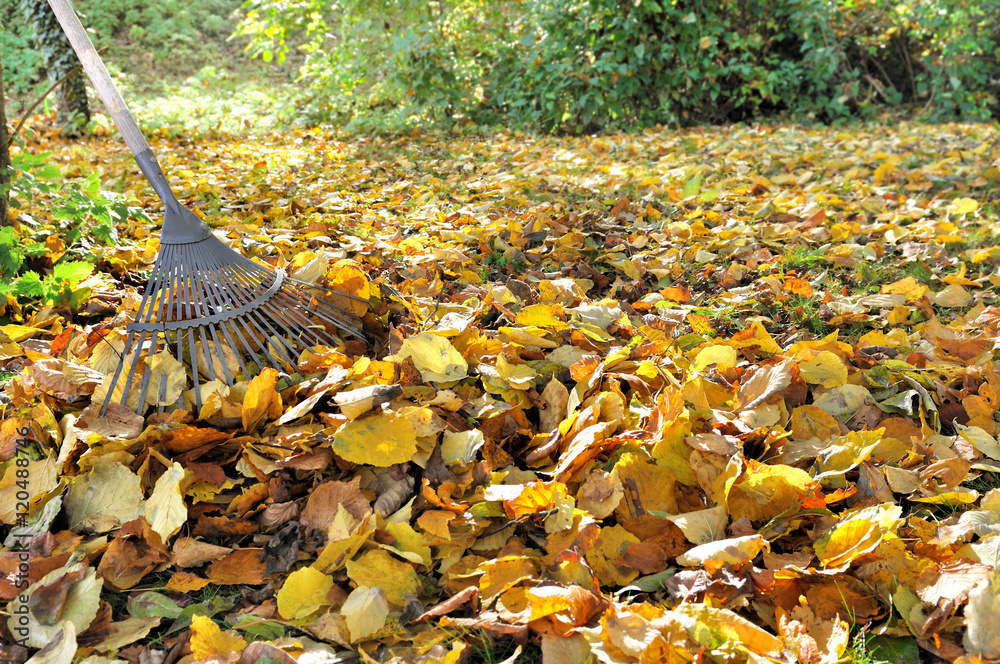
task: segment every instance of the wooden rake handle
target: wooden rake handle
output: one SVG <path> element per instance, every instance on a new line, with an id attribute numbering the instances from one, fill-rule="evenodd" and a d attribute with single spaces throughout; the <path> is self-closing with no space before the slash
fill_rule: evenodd
<path id="1" fill-rule="evenodd" d="M 92 82 L 141 170 L 167 208 L 173 210 L 178 209 L 178 203 L 149 145 L 139 128 L 77 15 L 67 0 L 47 0 L 85 70 Z"/>
<path id="2" fill-rule="evenodd" d="M 134 157 L 150 149 L 150 148 L 95 48 L 83 25 L 67 0 L 47 0 L 68 38 L 84 69 L 93 83 L 102 101 L 107 108 Z"/>

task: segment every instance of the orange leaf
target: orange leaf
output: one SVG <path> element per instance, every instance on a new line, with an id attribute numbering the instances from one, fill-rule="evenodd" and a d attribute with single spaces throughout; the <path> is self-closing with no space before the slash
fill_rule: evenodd
<path id="1" fill-rule="evenodd" d="M 799 278 L 787 278 L 782 287 L 783 291 L 798 295 L 805 297 L 810 297 L 814 294 L 810 284 L 807 280 Z"/>
<path id="2" fill-rule="evenodd" d="M 691 293 L 689 287 L 683 286 L 670 286 L 661 290 L 660 293 L 665 299 L 680 303 L 688 303 L 691 299 Z"/>

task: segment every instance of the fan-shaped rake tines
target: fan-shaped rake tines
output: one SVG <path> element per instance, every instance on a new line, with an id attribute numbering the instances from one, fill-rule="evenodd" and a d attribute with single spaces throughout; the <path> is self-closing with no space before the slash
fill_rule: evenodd
<path id="1" fill-rule="evenodd" d="M 323 298 L 331 293 L 357 300 L 361 298 L 289 278 L 281 269 L 277 271 L 243 257 L 212 235 L 194 243 L 162 244 L 134 322 L 128 325 L 124 351 L 113 375 L 100 412 L 103 417 L 112 401 L 133 405 L 139 414 L 150 404 L 161 410 L 175 403 L 182 408 L 187 378 L 183 365 L 190 367 L 196 412 L 202 408 L 199 376 L 233 385 L 238 369 L 247 379 L 269 365 L 281 371 L 296 367 L 296 358 L 303 349 L 317 345 L 337 345 L 336 329 L 364 341 L 360 318 Z"/>

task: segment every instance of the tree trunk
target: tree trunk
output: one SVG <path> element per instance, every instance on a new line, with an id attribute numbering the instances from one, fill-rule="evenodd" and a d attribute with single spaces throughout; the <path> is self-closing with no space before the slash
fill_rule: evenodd
<path id="1" fill-rule="evenodd" d="M 11 178 L 9 140 L 5 110 L 5 97 L 3 81 L 3 71 L 2 56 L 0 56 L 0 226 L 8 225 L 7 216 L 9 194 L 8 189 Z"/>
<path id="2" fill-rule="evenodd" d="M 34 29 L 37 45 L 43 55 L 49 79 L 54 84 L 80 63 L 46 0 L 21 0 L 21 6 L 27 21 Z M 90 113 L 83 71 L 79 70 L 69 77 L 57 90 L 57 120 L 65 136 L 76 136 L 90 119 Z"/>

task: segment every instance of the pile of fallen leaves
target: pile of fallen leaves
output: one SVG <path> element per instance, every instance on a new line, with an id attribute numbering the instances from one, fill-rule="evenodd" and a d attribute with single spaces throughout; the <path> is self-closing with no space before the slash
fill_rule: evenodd
<path id="1" fill-rule="evenodd" d="M 128 662 L 469 662 L 509 655 L 554 664 L 589 662 L 837 662 L 857 642 L 892 662 L 1000 660 L 1000 442 L 1000 377 L 993 364 L 1000 323 L 996 203 L 1000 138 L 989 126 L 899 126 L 886 128 L 740 127 L 583 138 L 416 135 L 394 139 L 344 139 L 315 131 L 227 140 L 158 138 L 152 142 L 179 193 L 235 248 L 303 280 L 332 284 L 369 302 L 358 310 L 374 343 L 311 348 L 283 375 L 271 368 L 231 386 L 202 383 L 202 408 L 194 413 L 191 377 L 178 365 L 168 379 L 192 410 L 96 411 L 157 248 L 155 231 L 138 225 L 120 229 L 121 243 L 95 254 L 94 306 L 79 312 L 30 306 L 0 327 L 0 367 L 7 371 L 0 442 L 0 590 L 5 661 L 43 664 Z M 121 146 L 108 138 L 67 145 L 39 128 L 29 149 L 53 149 L 70 176 L 100 170 L 103 181 L 141 200 L 157 219 L 156 201 Z"/>

